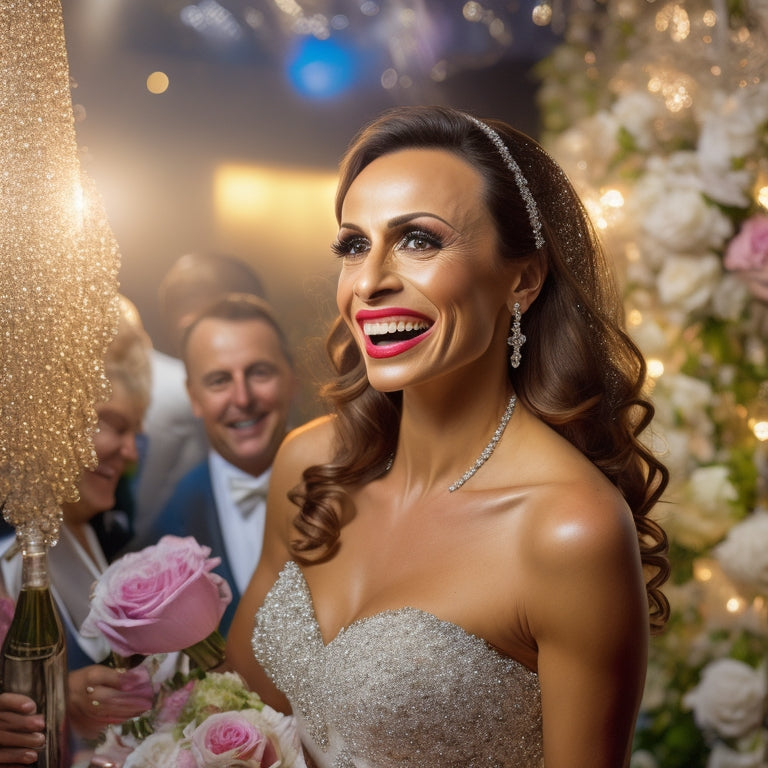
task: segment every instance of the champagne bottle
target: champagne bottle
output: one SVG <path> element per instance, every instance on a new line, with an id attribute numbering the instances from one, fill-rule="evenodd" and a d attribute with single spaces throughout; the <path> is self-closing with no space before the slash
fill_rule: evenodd
<path id="1" fill-rule="evenodd" d="M 46 743 L 39 751 L 38 759 L 33 765 L 39 768 L 63 768 L 67 765 L 68 737 L 66 718 L 67 666 L 64 631 L 49 588 L 47 545 L 39 535 L 31 534 L 22 541 L 22 583 L 13 618 L 0 652 L 0 677 L 2 691 L 26 694 L 36 702 L 38 712 L 44 714 Z"/>

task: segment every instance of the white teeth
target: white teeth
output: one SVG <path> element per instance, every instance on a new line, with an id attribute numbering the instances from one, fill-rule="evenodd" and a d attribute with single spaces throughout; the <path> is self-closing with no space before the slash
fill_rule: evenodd
<path id="1" fill-rule="evenodd" d="M 236 422 L 232 425 L 236 428 L 247 428 L 252 426 L 257 423 L 257 419 L 251 419 L 249 420 L 245 420 Z"/>
<path id="2" fill-rule="evenodd" d="M 429 322 L 422 320 L 401 320 L 397 321 L 393 320 L 391 321 L 371 321 L 363 323 L 363 331 L 368 336 L 379 336 L 403 331 L 426 330 L 429 326 Z"/>

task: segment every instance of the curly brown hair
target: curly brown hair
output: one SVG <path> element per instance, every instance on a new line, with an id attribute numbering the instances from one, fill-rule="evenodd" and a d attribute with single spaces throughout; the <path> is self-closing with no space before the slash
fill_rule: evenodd
<path id="1" fill-rule="evenodd" d="M 523 364 L 507 371 L 518 400 L 586 455 L 622 493 L 632 511 L 646 575 L 651 630 L 660 631 L 669 616 L 669 603 L 660 589 L 670 574 L 665 531 L 649 515 L 668 483 L 668 470 L 639 438 L 653 418 L 653 407 L 643 394 L 646 377 L 645 359 L 625 331 L 621 297 L 584 207 L 562 170 L 535 141 L 500 121 L 483 121 L 501 137 L 522 172 L 538 209 L 544 245 L 539 251 L 549 267 L 543 289 L 523 317 L 523 331 L 528 339 Z M 402 395 L 375 391 L 370 385 L 359 349 L 342 319 L 337 317 L 326 344 L 336 376 L 322 391 L 334 412 L 337 443 L 333 461 L 305 469 L 302 484 L 290 496 L 301 509 L 294 524 L 299 536 L 292 542 L 293 556 L 301 562 L 316 562 L 330 556 L 338 545 L 348 490 L 381 475 L 397 444 Z M 405 148 L 437 148 L 454 152 L 478 170 L 485 178 L 485 199 L 496 225 L 501 254 L 510 260 L 527 258 L 537 250 L 530 212 L 518 181 L 487 134 L 468 114 L 445 107 L 407 107 L 390 110 L 361 131 L 351 144 L 342 163 L 336 202 L 337 220 L 348 189 L 361 170 L 378 157 Z"/>

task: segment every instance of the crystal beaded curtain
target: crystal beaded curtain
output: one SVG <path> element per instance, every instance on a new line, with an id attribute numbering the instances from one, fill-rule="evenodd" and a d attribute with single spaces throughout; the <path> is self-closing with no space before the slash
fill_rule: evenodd
<path id="1" fill-rule="evenodd" d="M 104 373 L 103 356 L 117 329 L 117 278 L 119 258 L 117 245 L 92 182 L 81 171 L 77 152 L 61 6 L 59 0 L 0 0 L 0 500 L 6 520 L 21 532 L 31 526 L 42 530 L 49 545 L 57 541 L 61 518 L 60 503 L 78 499 L 77 483 L 82 470 L 96 466 L 92 437 L 96 425 L 95 403 L 109 397 L 109 385 Z"/>

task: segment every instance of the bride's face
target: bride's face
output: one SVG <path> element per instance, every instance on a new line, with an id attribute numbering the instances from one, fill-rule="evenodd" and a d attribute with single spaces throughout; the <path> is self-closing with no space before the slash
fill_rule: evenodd
<path id="1" fill-rule="evenodd" d="M 437 149 L 406 149 L 377 158 L 355 178 L 344 200 L 338 240 L 333 249 L 343 258 L 337 293 L 338 307 L 362 351 L 371 385 L 382 391 L 393 391 L 462 369 L 475 375 L 487 374 L 483 366 L 505 371 L 505 339 L 510 317 L 508 298 L 519 277 L 519 268 L 499 257 L 495 227 L 483 198 L 483 177 L 455 153 Z"/>

